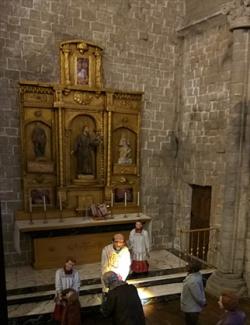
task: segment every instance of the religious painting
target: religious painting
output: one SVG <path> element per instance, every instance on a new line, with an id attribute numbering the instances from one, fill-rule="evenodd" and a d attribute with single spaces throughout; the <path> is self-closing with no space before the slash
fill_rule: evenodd
<path id="1" fill-rule="evenodd" d="M 44 204 L 47 206 L 51 206 L 53 201 L 52 192 L 53 191 L 49 188 L 36 188 L 30 190 L 30 194 L 32 205 L 33 206 L 44 206 Z"/>
<path id="2" fill-rule="evenodd" d="M 115 188 L 114 191 L 114 202 L 117 203 L 124 203 L 125 205 L 129 202 L 133 202 L 133 188 L 131 187 L 124 187 L 122 188 Z"/>
<path id="3" fill-rule="evenodd" d="M 77 84 L 82 85 L 88 85 L 89 81 L 89 60 L 86 58 L 78 58 L 77 61 Z"/>

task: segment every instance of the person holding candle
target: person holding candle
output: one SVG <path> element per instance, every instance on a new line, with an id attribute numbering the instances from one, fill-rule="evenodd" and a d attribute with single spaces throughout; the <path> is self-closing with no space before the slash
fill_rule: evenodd
<path id="1" fill-rule="evenodd" d="M 150 243 L 149 236 L 147 230 L 143 229 L 143 225 L 141 221 L 137 221 L 135 224 L 135 228 L 130 232 L 129 239 L 129 247 L 131 251 L 132 261 L 131 268 L 132 272 L 136 275 L 144 273 L 144 274 L 148 272 L 149 264 L 148 262 L 150 249 Z"/>

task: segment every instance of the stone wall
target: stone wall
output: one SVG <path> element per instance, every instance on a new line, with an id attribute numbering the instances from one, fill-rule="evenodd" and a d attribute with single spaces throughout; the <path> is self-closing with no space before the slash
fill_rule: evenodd
<path id="1" fill-rule="evenodd" d="M 183 47 L 181 90 L 181 96 L 177 131 L 178 143 L 177 169 L 175 186 L 176 190 L 175 207 L 174 213 L 176 222 L 176 238 L 179 237 L 179 228 L 190 228 L 190 222 L 192 184 L 203 186 L 212 186 L 212 200 L 210 225 L 220 224 L 223 210 L 225 171 L 226 162 L 225 158 L 226 146 L 225 142 L 230 101 L 230 87 L 232 46 L 232 36 L 227 26 L 225 18 L 222 16 L 214 21 L 204 22 L 181 32 Z"/>
<path id="2" fill-rule="evenodd" d="M 225 4 L 231 2 L 230 0 L 215 0 L 211 1 L 203 0 L 186 0 L 186 9 L 185 24 L 190 24 L 196 21 L 201 20 L 208 16 L 213 15 L 220 11 L 220 8 Z"/>
<path id="3" fill-rule="evenodd" d="M 59 45 L 62 40 L 81 39 L 95 43 L 104 48 L 104 70 L 106 87 L 112 87 L 124 90 L 136 90 L 145 92 L 142 114 L 142 132 L 141 165 L 143 211 L 153 217 L 154 245 L 158 247 L 170 243 L 173 202 L 172 190 L 169 185 L 171 180 L 172 168 L 176 148 L 173 132 L 175 122 L 176 96 L 176 66 L 179 58 L 176 30 L 183 16 L 183 0 L 145 0 L 56 0 L 2 0 L 0 6 L 1 25 L 0 34 L 0 83 L 1 87 L 0 102 L 1 117 L 0 122 L 0 192 L 2 208 L 6 263 L 10 265 L 30 262 L 31 256 L 30 241 L 23 235 L 21 245 L 22 255 L 16 255 L 13 245 L 13 224 L 15 210 L 22 207 L 21 174 L 18 83 L 21 79 L 38 81 L 59 82 Z"/>

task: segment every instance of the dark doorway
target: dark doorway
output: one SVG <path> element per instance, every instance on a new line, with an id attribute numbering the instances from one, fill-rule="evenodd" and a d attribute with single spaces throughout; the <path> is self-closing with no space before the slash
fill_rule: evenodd
<path id="1" fill-rule="evenodd" d="M 211 186 L 202 186 L 192 185 L 192 197 L 191 216 L 190 231 L 191 229 L 190 236 L 190 242 L 189 249 L 192 254 L 206 261 L 207 259 L 207 254 L 209 243 L 209 233 L 208 229 L 210 225 L 210 219 L 211 197 Z M 208 230 L 204 231 L 191 231 L 193 230 L 204 229 L 204 228 Z"/>

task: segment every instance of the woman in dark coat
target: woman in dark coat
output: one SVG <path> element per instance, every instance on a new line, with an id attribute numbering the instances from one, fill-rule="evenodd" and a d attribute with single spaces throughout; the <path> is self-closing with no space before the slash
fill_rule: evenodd
<path id="1" fill-rule="evenodd" d="M 62 318 L 61 325 L 81 325 L 81 317 L 80 304 L 77 292 L 73 289 L 66 289 L 63 293 L 64 299 L 66 303 Z"/>

